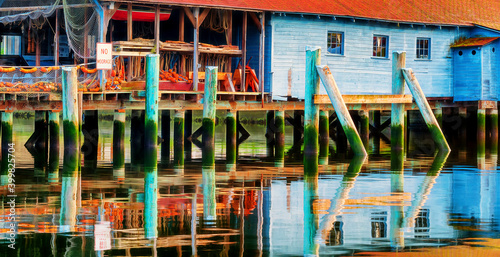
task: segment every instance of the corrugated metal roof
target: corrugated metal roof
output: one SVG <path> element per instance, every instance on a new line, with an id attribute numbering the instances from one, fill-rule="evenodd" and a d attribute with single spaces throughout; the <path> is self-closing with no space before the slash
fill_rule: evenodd
<path id="1" fill-rule="evenodd" d="M 499 17 L 500 9 L 500 1 L 496 0 L 382 0 L 301 0 L 297 1 L 279 0 L 138 0 L 137 2 L 144 2 L 174 5 L 193 6 L 200 6 L 250 10 L 283 12 L 343 16 L 358 18 L 363 18 L 399 22 L 418 23 L 444 25 L 457 25 L 470 26 L 476 24 L 495 29 L 500 30 L 500 21 Z"/>
<path id="2" fill-rule="evenodd" d="M 461 40 L 459 40 L 450 46 L 451 47 L 465 47 L 482 46 L 486 45 L 500 38 L 500 37 L 481 37 L 479 38 L 469 38 Z"/>

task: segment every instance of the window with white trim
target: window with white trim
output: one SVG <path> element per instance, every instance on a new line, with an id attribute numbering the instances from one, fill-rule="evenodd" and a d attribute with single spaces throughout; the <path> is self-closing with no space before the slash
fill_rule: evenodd
<path id="1" fill-rule="evenodd" d="M 343 55 L 344 53 L 344 33 L 342 32 L 330 32 L 329 30 L 328 34 L 327 51 L 330 54 Z"/>
<path id="2" fill-rule="evenodd" d="M 389 58 L 388 57 L 388 46 L 389 36 L 375 35 L 373 37 L 373 57 Z"/>
<path id="3" fill-rule="evenodd" d="M 417 38 L 416 43 L 416 58 L 419 59 L 430 59 L 430 38 Z"/>

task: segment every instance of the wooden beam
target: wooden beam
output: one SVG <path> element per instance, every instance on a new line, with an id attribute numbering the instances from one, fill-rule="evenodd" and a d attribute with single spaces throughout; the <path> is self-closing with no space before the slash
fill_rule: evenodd
<path id="1" fill-rule="evenodd" d="M 241 90 L 242 92 L 246 91 L 246 55 L 247 27 L 248 19 L 247 12 L 243 12 L 242 32 L 242 66 L 241 85 Z"/>
<path id="2" fill-rule="evenodd" d="M 205 8 L 203 12 L 199 15 L 198 21 L 197 25 L 198 23 L 198 28 L 200 27 L 204 20 L 207 16 L 209 14 L 210 10 L 209 8 Z"/>
<path id="3" fill-rule="evenodd" d="M 160 53 L 160 6 L 156 4 L 155 9 L 154 33 L 155 45 L 155 53 L 158 54 Z"/>
<path id="4" fill-rule="evenodd" d="M 193 26 L 196 27 L 195 24 L 197 24 L 196 20 L 195 22 L 195 17 L 191 11 L 188 7 L 183 7 L 184 11 L 184 12 L 190 21 Z"/>
<path id="5" fill-rule="evenodd" d="M 199 47 L 198 45 L 199 41 L 199 28 L 196 26 L 194 26 L 194 34 L 193 43 L 194 47 L 193 56 L 193 90 L 197 91 L 198 89 L 198 81 L 199 83 L 198 76 L 198 67 Z M 199 12 L 199 8 L 195 6 L 194 13 L 194 20 L 193 24 L 197 24 L 198 22 Z"/>
<path id="6" fill-rule="evenodd" d="M 257 17 L 255 13 L 251 12 L 247 13 L 249 14 L 251 19 L 258 29 L 259 32 L 262 32 L 262 26 L 261 22 L 258 17 Z"/>
<path id="7" fill-rule="evenodd" d="M 343 99 L 346 104 L 389 104 L 396 103 L 400 104 L 407 103 L 412 103 L 412 95 L 342 95 Z M 314 104 L 332 104 L 328 96 L 328 95 L 314 95 Z"/>
<path id="8" fill-rule="evenodd" d="M 264 101 L 264 96 L 263 98 L 264 92 L 264 79 L 265 75 L 264 71 L 265 57 L 265 14 L 263 11 L 260 22 L 261 26 L 260 35 L 259 58 L 259 88 L 261 89 L 262 95 L 262 101 Z"/>
<path id="9" fill-rule="evenodd" d="M 185 21 L 184 16 L 185 18 L 184 9 L 179 9 L 179 41 L 184 42 L 185 38 L 184 32 L 185 28 Z M 180 60 L 179 61 L 178 73 L 182 75 L 186 75 L 185 70 L 185 58 L 183 54 L 179 55 Z"/>
<path id="10" fill-rule="evenodd" d="M 131 41 L 133 38 L 133 31 L 132 22 L 133 24 L 132 17 L 132 3 L 128 3 L 127 6 L 127 41 Z M 132 69 L 133 71 L 131 56 L 128 57 L 127 76 L 127 80 L 129 83 L 132 79 Z"/>
<path id="11" fill-rule="evenodd" d="M 55 13 L 55 43 L 54 41 L 55 45 L 54 58 L 55 66 L 58 66 L 59 64 L 59 38 L 60 32 L 59 27 L 59 10 L 56 10 Z"/>

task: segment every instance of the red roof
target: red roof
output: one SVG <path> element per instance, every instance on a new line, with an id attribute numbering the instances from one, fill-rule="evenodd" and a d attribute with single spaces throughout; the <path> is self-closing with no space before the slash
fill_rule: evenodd
<path id="1" fill-rule="evenodd" d="M 480 38 L 469 38 L 461 40 L 459 40 L 449 47 L 465 47 L 482 46 L 486 45 L 496 40 L 500 37 L 482 37 Z"/>
<path id="2" fill-rule="evenodd" d="M 470 26 L 476 24 L 491 28 L 500 30 L 500 0 L 494 0 L 382 0 L 300 0 L 296 1 L 280 0 L 138 0 L 137 2 L 144 2 L 188 6 L 201 6 L 219 8 L 297 13 L 342 16 L 400 22 L 432 24 L 441 25 L 455 25 Z"/>

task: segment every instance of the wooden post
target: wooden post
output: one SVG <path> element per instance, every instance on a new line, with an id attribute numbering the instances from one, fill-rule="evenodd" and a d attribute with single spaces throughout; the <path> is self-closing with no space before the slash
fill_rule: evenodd
<path id="1" fill-rule="evenodd" d="M 486 109 L 478 108 L 477 111 L 477 153 L 478 157 L 484 157 L 485 155 L 486 132 Z"/>
<path id="2" fill-rule="evenodd" d="M 248 15 L 246 11 L 243 12 L 242 31 L 242 64 L 241 85 L 241 91 L 244 92 L 246 91 L 246 61 L 247 55 L 246 51 L 247 45 L 247 31 Z"/>
<path id="3" fill-rule="evenodd" d="M 154 31 L 154 35 L 155 49 L 155 53 L 158 54 L 160 53 L 160 7 L 161 6 L 157 5 L 155 7 L 155 12 Z"/>
<path id="4" fill-rule="evenodd" d="M 215 129 L 216 107 L 217 85 L 217 81 L 218 67 L 214 66 L 207 66 L 205 69 L 205 83 L 203 105 L 203 119 L 202 123 L 203 129 L 203 135 L 202 139 L 203 143 L 202 159 L 202 163 L 204 167 L 208 168 L 214 166 L 215 162 Z"/>
<path id="5" fill-rule="evenodd" d="M 132 23 L 133 25 L 132 14 L 133 10 L 132 9 L 132 3 L 127 3 L 127 41 L 131 41 L 133 38 L 133 30 Z M 131 56 L 128 56 L 127 76 L 127 81 L 130 82 L 132 78 L 132 69 L 133 71 Z"/>
<path id="6" fill-rule="evenodd" d="M 437 144 L 440 151 L 445 151 L 449 152 L 451 150 L 444 136 L 436 119 L 433 114 L 431 109 L 419 84 L 412 70 L 413 69 L 402 69 L 405 80 L 408 85 L 410 90 L 419 109 L 429 129 L 434 140 Z"/>
<path id="7" fill-rule="evenodd" d="M 36 55 L 35 64 L 36 66 L 40 66 L 41 60 L 41 50 L 40 46 L 41 42 L 40 38 L 39 33 L 40 32 L 36 31 L 35 41 L 36 47 Z"/>
<path id="8" fill-rule="evenodd" d="M 370 124 L 369 123 L 369 111 L 367 110 L 361 110 L 359 111 L 360 123 L 360 136 L 362 141 L 365 148 L 366 149 L 370 148 L 369 147 L 369 132 L 370 134 L 369 128 Z"/>
<path id="9" fill-rule="evenodd" d="M 233 27 L 233 15 L 232 10 L 227 10 L 228 14 L 228 28 L 226 31 L 226 35 L 227 45 L 232 45 L 232 39 L 233 33 L 232 35 Z M 228 58 L 227 69 L 223 72 L 232 72 L 232 58 Z"/>
<path id="10" fill-rule="evenodd" d="M 316 162 L 317 166 L 319 146 L 318 145 L 319 123 L 319 109 L 318 105 L 315 105 L 313 100 L 314 96 L 319 93 L 320 79 L 315 67 L 321 63 L 321 49 L 318 47 L 307 47 L 306 49 L 306 74 L 305 85 L 304 116 L 304 162 Z"/>
<path id="11" fill-rule="evenodd" d="M 123 182 L 125 178 L 125 147 L 124 143 L 125 137 L 125 131 L 126 113 L 124 109 L 114 111 L 113 134 L 113 140 L 112 144 L 113 148 L 113 176 L 115 180 L 119 182 Z"/>
<path id="12" fill-rule="evenodd" d="M 159 67 L 159 54 L 148 54 L 146 57 L 146 81 L 145 120 L 144 142 L 145 150 L 145 165 L 148 166 L 154 165 L 156 168 L 157 162 L 157 147 L 158 125 L 158 113 Z"/>
<path id="13" fill-rule="evenodd" d="M 194 47 L 193 58 L 193 89 L 194 91 L 198 91 L 198 70 L 199 44 L 199 28 L 198 24 L 199 12 L 199 8 L 195 6 L 194 11 L 194 25 L 193 23 L 194 28 L 194 32 L 193 43 Z"/>
<path id="14" fill-rule="evenodd" d="M 338 118 L 353 150 L 355 155 L 366 156 L 367 154 L 360 137 L 357 131 L 353 121 L 337 86 L 332 74 L 331 74 L 330 70 L 327 65 L 321 66 L 317 65 L 317 70 L 324 85 L 330 99 L 336 112 Z"/>
<path id="15" fill-rule="evenodd" d="M 442 113 L 442 109 L 441 107 L 437 107 L 437 108 L 433 110 L 433 113 L 438 123 L 441 128 L 443 127 Z"/>
<path id="16" fill-rule="evenodd" d="M 171 138 L 170 134 L 171 128 L 171 124 L 170 110 L 163 110 L 161 113 L 162 117 L 161 118 L 161 127 L 162 125 L 161 131 L 163 142 L 162 140 L 161 147 L 161 155 L 162 161 L 167 162 L 171 161 L 170 160 L 170 144 Z"/>
<path id="17" fill-rule="evenodd" d="M 191 110 L 186 110 L 184 116 L 184 151 L 185 159 L 186 161 L 190 161 L 192 157 L 192 146 L 193 144 L 191 140 L 188 138 L 192 136 L 193 115 L 193 111 Z"/>
<path id="18" fill-rule="evenodd" d="M 259 52 L 259 87 L 261 91 L 261 95 L 262 103 L 264 102 L 264 83 L 265 71 L 264 73 L 265 67 L 264 68 L 265 60 L 265 12 L 262 12 L 261 15 L 260 24 L 261 24 Z"/>
<path id="19" fill-rule="evenodd" d="M 62 94 L 63 114 L 64 148 L 66 154 L 70 152 L 74 154 L 78 157 L 75 153 L 79 153 L 79 136 L 80 132 L 79 117 L 79 112 L 78 108 L 79 104 L 79 98 L 77 92 L 78 85 L 77 76 L 77 67 L 62 67 Z M 77 158 L 70 163 L 75 169 L 78 164 L 78 158 Z"/>
<path id="20" fill-rule="evenodd" d="M 321 110 L 319 116 L 319 164 L 324 165 L 328 165 L 329 147 L 329 112 L 324 110 Z"/>
<path id="21" fill-rule="evenodd" d="M 84 142 L 82 147 L 82 151 L 84 158 L 84 167 L 91 167 L 91 169 L 95 169 L 97 164 L 97 156 L 99 135 L 98 124 L 98 110 L 85 110 L 84 113 L 85 119 L 82 125 L 82 130 L 84 137 Z"/>
<path id="22" fill-rule="evenodd" d="M 274 152 L 275 160 L 275 166 L 279 167 L 283 167 L 284 165 L 285 143 L 285 128 L 284 111 L 280 110 L 279 110 L 275 112 L 274 122 L 275 120 L 275 154 Z"/>
<path id="23" fill-rule="evenodd" d="M 398 152 L 403 153 L 404 145 L 404 104 L 392 104 L 391 111 L 391 152 L 397 151 Z M 397 95 L 404 95 L 404 89 L 405 85 L 404 78 L 401 71 L 402 68 L 405 68 L 406 58 L 406 52 L 393 52 L 392 65 L 392 94 Z"/>
<path id="24" fill-rule="evenodd" d="M 175 110 L 174 115 L 174 166 L 180 168 L 184 166 L 184 117 L 185 111 L 181 110 Z"/>
<path id="25" fill-rule="evenodd" d="M 487 116 L 489 123 L 489 134 L 490 150 L 491 155 L 499 153 L 498 152 L 498 109 L 488 109 Z"/>
<path id="26" fill-rule="evenodd" d="M 228 169 L 233 167 L 236 163 L 237 157 L 237 121 L 236 123 L 237 112 L 232 110 L 228 110 L 226 116 L 226 163 L 228 167 Z"/>
<path id="27" fill-rule="evenodd" d="M 275 115 L 275 111 L 267 111 L 266 116 L 266 143 L 267 153 L 268 157 L 273 157 L 274 155 L 274 151 L 275 137 L 274 133 L 275 129 L 275 123 L 274 119 Z"/>
<path id="28" fill-rule="evenodd" d="M 9 174 L 8 169 L 9 171 L 9 164 L 12 164 L 8 160 L 13 158 L 9 158 L 9 153 L 14 154 L 16 148 L 14 144 L 13 137 L 13 113 L 3 111 L 1 119 L 1 133 L 2 131 L 1 140 L 1 151 L 2 155 L 1 168 L 1 185 L 3 186 L 8 184 Z M 12 148 L 13 150 L 8 151 Z"/>
<path id="29" fill-rule="evenodd" d="M 59 147 L 60 125 L 59 112 L 49 111 L 49 120 L 50 146 L 49 159 L 48 170 L 49 168 L 48 180 L 50 184 L 57 183 L 59 182 L 59 153 L 60 145 Z"/>
<path id="30" fill-rule="evenodd" d="M 142 164 L 144 159 L 144 141 L 145 119 L 145 110 L 132 110 L 131 118 L 130 142 L 130 146 L 131 164 L 134 165 L 138 164 Z"/>
<path id="31" fill-rule="evenodd" d="M 216 214 L 217 216 L 216 209 L 216 186 L 215 171 L 215 167 L 214 166 L 210 167 L 202 167 L 202 175 L 203 197 L 203 216 L 204 224 L 212 227 L 216 225 Z"/>

